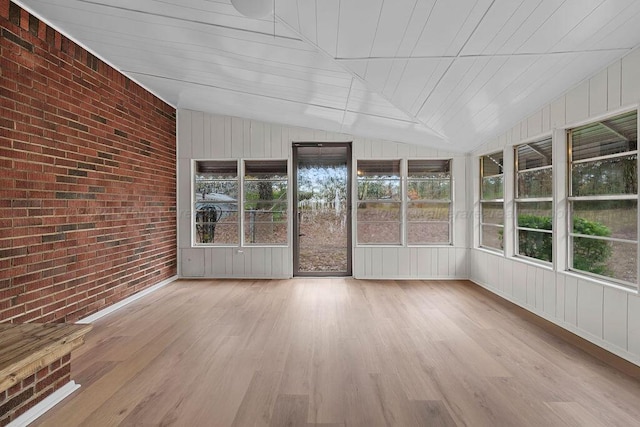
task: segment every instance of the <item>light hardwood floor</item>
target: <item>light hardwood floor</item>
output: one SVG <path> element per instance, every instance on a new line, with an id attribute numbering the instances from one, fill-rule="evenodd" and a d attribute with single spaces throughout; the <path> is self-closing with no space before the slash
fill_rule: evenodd
<path id="1" fill-rule="evenodd" d="M 602 361 L 607 354 L 466 281 L 361 281 L 350 279 L 295 279 L 277 281 L 224 280 L 178 281 L 95 323 L 85 345 L 74 353 L 71 376 L 83 387 L 35 423 L 50 426 L 174 425 L 179 426 L 519 426 L 640 426 L 640 368 L 610 357 L 620 370 Z"/>

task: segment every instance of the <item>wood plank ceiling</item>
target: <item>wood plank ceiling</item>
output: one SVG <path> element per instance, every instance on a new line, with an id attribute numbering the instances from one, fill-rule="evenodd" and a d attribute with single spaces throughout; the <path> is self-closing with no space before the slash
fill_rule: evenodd
<path id="1" fill-rule="evenodd" d="M 249 19 L 239 14 L 227 0 L 24 0 L 16 1 L 176 107 L 405 142 L 465 152 L 505 130 L 569 88 L 630 51 L 640 43 L 640 0 L 275 0 L 275 14 L 265 19 Z"/>

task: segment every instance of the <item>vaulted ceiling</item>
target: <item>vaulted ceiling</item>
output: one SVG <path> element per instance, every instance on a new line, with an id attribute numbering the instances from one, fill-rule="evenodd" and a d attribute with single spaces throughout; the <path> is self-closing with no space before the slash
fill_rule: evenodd
<path id="1" fill-rule="evenodd" d="M 176 107 L 405 142 L 464 152 L 499 134 L 563 92 L 640 45 L 640 0 L 275 0 L 275 14 L 261 20 L 244 17 L 226 0 L 23 0 L 17 2 Z"/>

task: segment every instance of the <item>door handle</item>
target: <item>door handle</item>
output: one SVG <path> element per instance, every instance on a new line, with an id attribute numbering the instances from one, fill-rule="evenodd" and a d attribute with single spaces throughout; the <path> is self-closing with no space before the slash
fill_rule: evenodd
<path id="1" fill-rule="evenodd" d="M 303 233 L 299 233 L 298 236 L 301 237 L 306 235 Z"/>

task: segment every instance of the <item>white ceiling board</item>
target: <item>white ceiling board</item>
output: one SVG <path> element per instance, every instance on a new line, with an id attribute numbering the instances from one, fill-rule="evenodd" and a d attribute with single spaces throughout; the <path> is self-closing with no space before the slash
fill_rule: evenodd
<path id="1" fill-rule="evenodd" d="M 275 15 L 280 19 L 288 24 L 292 28 L 299 33 L 300 31 L 298 15 L 299 16 L 298 0 L 276 0 L 275 5 Z"/>
<path id="2" fill-rule="evenodd" d="M 476 101 L 477 105 L 485 104 L 485 108 L 468 109 L 461 110 L 455 117 L 449 117 L 449 121 L 441 126 L 452 138 L 461 137 L 466 134 L 473 134 L 479 137 L 478 144 L 497 132 L 502 133 L 519 121 L 533 113 L 536 109 L 531 107 L 528 112 L 522 115 L 523 106 L 532 105 L 541 105 L 547 102 L 563 90 L 574 85 L 571 83 L 576 75 L 583 80 L 595 73 L 593 63 L 595 57 L 609 63 L 619 56 L 619 52 L 588 52 L 577 54 L 568 54 L 549 56 L 542 56 L 514 81 L 499 92 L 493 98 L 486 96 L 489 92 L 485 92 L 486 100 L 482 102 Z M 474 105 L 474 100 L 468 104 Z"/>
<path id="3" fill-rule="evenodd" d="M 313 0 L 316 4 L 317 20 L 317 44 L 332 57 L 336 56 L 338 34 L 336 28 L 337 30 L 340 8 L 340 0 L 320 0 L 320 5 L 317 4 L 317 0 Z"/>
<path id="4" fill-rule="evenodd" d="M 511 21 L 519 24 L 511 34 L 507 32 L 514 29 L 510 26 L 505 26 L 503 30 L 504 36 L 500 41 L 502 42 L 496 50 L 491 49 L 487 49 L 487 52 L 502 54 L 511 54 L 518 51 L 526 42 L 564 3 L 567 0 L 538 0 L 536 6 L 530 11 L 528 7 L 525 9 L 520 8 Z M 525 5 L 533 2 L 526 1 Z M 492 48 L 497 44 L 492 44 Z M 524 17 L 522 12 L 527 15 Z"/>
<path id="5" fill-rule="evenodd" d="M 518 53 L 541 53 L 554 51 L 553 47 L 570 34 L 575 27 L 579 25 L 599 8 L 605 0 L 567 0 L 545 21 L 536 30 L 517 50 Z"/>
<path id="6" fill-rule="evenodd" d="M 566 36 L 553 46 L 553 51 L 588 50 L 596 48 L 619 47 L 616 43 L 610 46 L 602 45 L 596 47 L 595 42 L 600 41 L 615 28 L 617 30 L 634 16 L 640 13 L 640 2 L 633 0 L 606 0 L 597 7 L 584 19 L 568 32 Z M 628 39 L 629 47 L 633 46 L 632 40 Z M 637 30 L 637 22 L 633 28 Z"/>
<path id="7" fill-rule="evenodd" d="M 256 20 L 241 16 L 227 0 L 16 0 L 73 39 L 176 107 L 330 131 L 418 144 L 464 152 L 507 129 L 582 80 L 640 44 L 637 22 L 640 17 L 639 0 L 276 0 L 275 15 Z"/>
<path id="8" fill-rule="evenodd" d="M 417 43 L 430 19 L 437 0 L 418 0 L 413 8 L 410 21 L 406 28 L 397 52 L 397 57 L 406 57 L 411 56 Z"/>
<path id="9" fill-rule="evenodd" d="M 373 116 L 386 117 L 399 120 L 411 122 L 416 122 L 414 118 L 403 112 L 381 96 L 372 91 L 357 79 L 354 79 L 350 92 L 347 107 L 347 111 L 352 112 L 358 112 Z"/>
<path id="10" fill-rule="evenodd" d="M 382 59 L 380 60 L 371 60 L 367 61 L 367 69 L 364 78 L 371 88 L 381 93 L 385 86 L 392 68 L 394 60 L 388 59 Z"/>
<path id="11" fill-rule="evenodd" d="M 241 117 L 292 126 L 306 127 L 334 132 L 339 132 L 344 114 L 342 110 L 332 109 L 310 105 L 263 98 L 248 94 L 233 93 L 213 88 L 209 89 L 196 85 L 189 88 L 184 85 L 174 88 L 181 90 L 177 107 L 181 108 L 218 114 Z M 149 82 L 153 87 L 165 86 L 167 81 L 159 81 L 155 83 Z"/>
<path id="12" fill-rule="evenodd" d="M 589 46 L 592 50 L 603 49 L 613 49 L 623 47 L 633 48 L 638 42 L 638 21 L 640 18 L 640 2 L 636 0 L 630 0 L 631 4 L 603 26 L 600 30 L 592 35 L 584 34 L 581 36 L 586 40 L 582 46 Z M 584 31 L 590 27 L 585 26 Z"/>
<path id="13" fill-rule="evenodd" d="M 433 92 L 440 84 L 440 83 L 450 69 L 454 61 L 454 59 L 447 58 L 438 60 L 436 65 L 430 73 L 424 75 L 424 78 L 422 88 L 418 93 L 416 90 L 417 96 L 409 110 L 416 118 L 418 114 L 426 100 L 430 97 Z M 416 60 L 411 60 L 406 70 L 410 70 Z M 419 84 L 415 88 L 419 90 Z M 411 75 L 409 72 L 404 75 Z"/>
<path id="14" fill-rule="evenodd" d="M 438 136 L 433 134 L 430 130 L 421 125 L 409 122 L 380 117 L 370 116 L 346 112 L 342 132 L 358 135 L 371 138 L 383 139 L 391 141 L 404 142 L 430 147 L 447 151 L 459 151 L 459 147 L 453 146 Z"/>
<path id="15" fill-rule="evenodd" d="M 370 54 L 377 29 L 383 0 L 351 0 L 349 1 L 340 1 L 340 7 L 338 29 L 337 57 L 342 58 L 362 58 L 370 56 Z"/>
<path id="16" fill-rule="evenodd" d="M 407 29 L 418 0 L 386 0 L 383 5 L 378 27 L 376 33 L 371 52 L 371 57 L 392 57 L 396 55 Z"/>
<path id="17" fill-rule="evenodd" d="M 297 5 L 298 13 L 298 18 L 299 32 L 309 41 L 317 45 L 318 44 L 317 21 L 316 13 L 317 11 L 317 5 L 316 0 L 300 0 Z"/>
<path id="18" fill-rule="evenodd" d="M 496 0 L 476 30 L 473 36 L 465 46 L 461 53 L 463 55 L 494 54 L 513 35 L 537 6 L 540 2 L 521 0 L 516 1 L 512 0 Z"/>
<path id="19" fill-rule="evenodd" d="M 492 3 L 492 0 L 450 0 L 437 2 L 429 19 L 413 51 L 411 56 L 454 56 L 459 53 Z"/>

